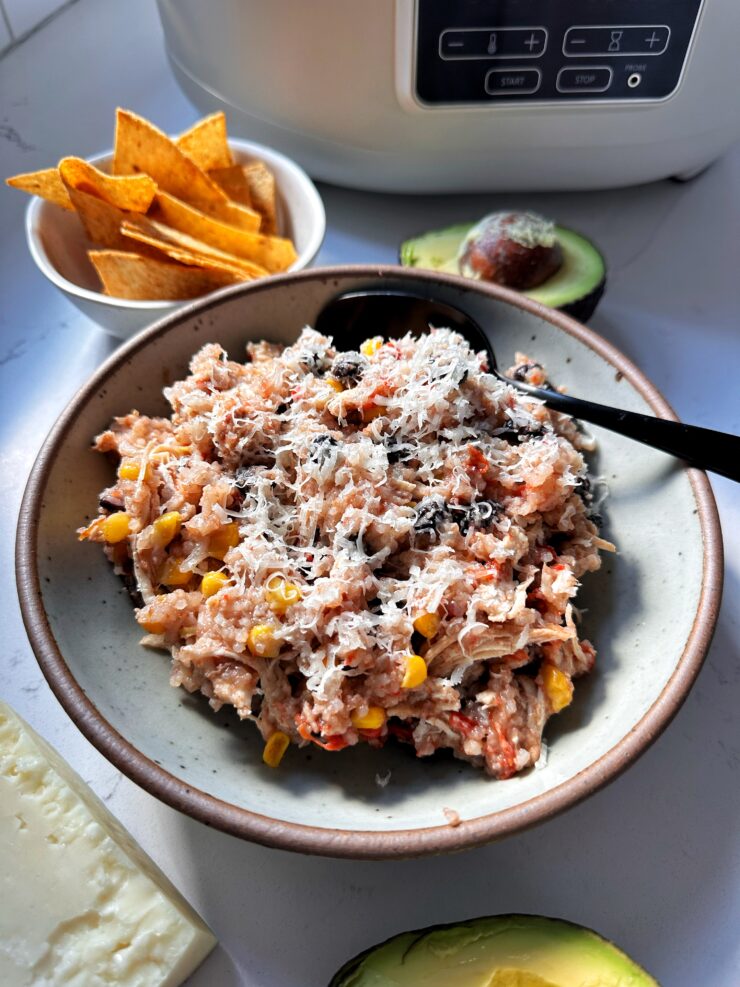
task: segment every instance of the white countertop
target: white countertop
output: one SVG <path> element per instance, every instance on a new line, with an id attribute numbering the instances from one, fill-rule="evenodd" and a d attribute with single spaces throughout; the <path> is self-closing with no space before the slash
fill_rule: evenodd
<path id="1" fill-rule="evenodd" d="M 116 344 L 39 275 L 26 249 L 23 231 L 24 196 L 4 187 L 0 189 L 0 503 L 0 569 L 4 649 L 1 694 L 70 761 L 212 925 L 222 944 L 190 982 L 195 987 L 322 987 L 340 964 L 361 949 L 398 931 L 483 914 L 520 911 L 559 916 L 591 926 L 620 944 L 668 987 L 736 987 L 740 980 L 740 660 L 740 490 L 728 480 L 712 478 L 724 529 L 727 564 L 724 605 L 708 660 L 687 702 L 659 741 L 625 775 L 590 800 L 534 831 L 465 854 L 413 861 L 370 863 L 307 858 L 254 846 L 209 829 L 161 804 L 123 777 L 89 745 L 64 713 L 43 679 L 20 621 L 13 576 L 14 528 L 23 487 L 45 433 L 76 389 Z M 638 363 L 686 421 L 740 433 L 739 233 L 740 145 L 691 184 L 664 183 L 603 193 L 517 196 L 390 197 L 322 187 L 329 232 L 317 262 L 394 262 L 399 241 L 411 232 L 482 215 L 493 207 L 529 205 L 595 238 L 611 265 L 609 288 L 592 326 Z M 186 128 L 196 117 L 167 68 L 155 5 L 147 0 L 80 0 L 0 60 L 0 175 L 46 167 L 66 153 L 88 155 L 112 144 L 114 109 L 119 104 L 140 112 L 170 132 Z"/>

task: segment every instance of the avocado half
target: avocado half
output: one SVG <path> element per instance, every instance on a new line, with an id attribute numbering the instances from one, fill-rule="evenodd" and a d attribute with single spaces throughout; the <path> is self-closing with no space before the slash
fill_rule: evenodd
<path id="1" fill-rule="evenodd" d="M 564 312 L 581 321 L 586 321 L 593 313 L 604 292 L 606 283 L 606 268 L 604 258 L 592 242 L 576 232 L 561 226 L 554 226 L 555 234 L 563 252 L 563 263 L 557 272 L 535 288 L 522 292 L 526 296 Z M 462 276 L 457 263 L 457 255 L 462 241 L 475 224 L 464 223 L 412 237 L 402 243 L 399 255 L 401 266 L 426 269 Z"/>
<path id="2" fill-rule="evenodd" d="M 500 915 L 400 934 L 363 953 L 343 966 L 328 987 L 595 987 L 659 987 L 658 982 L 610 942 L 589 929 L 565 921 L 530 915 Z"/>

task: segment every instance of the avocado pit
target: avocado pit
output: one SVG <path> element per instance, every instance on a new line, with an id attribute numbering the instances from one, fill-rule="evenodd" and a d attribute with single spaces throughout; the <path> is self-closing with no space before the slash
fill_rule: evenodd
<path id="1" fill-rule="evenodd" d="M 494 283 L 521 291 L 531 290 L 546 282 L 563 266 L 563 251 L 557 239 L 553 223 L 534 213 L 524 212 L 501 212 L 487 215 L 471 229 L 460 245 L 457 258 L 460 272 L 465 277 Z"/>

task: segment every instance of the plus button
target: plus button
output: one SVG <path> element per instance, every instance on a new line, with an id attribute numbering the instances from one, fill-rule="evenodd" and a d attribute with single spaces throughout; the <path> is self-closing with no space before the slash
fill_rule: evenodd
<path id="1" fill-rule="evenodd" d="M 530 53 L 532 53 L 535 47 L 539 47 L 539 39 L 532 32 L 528 39 L 524 43 L 529 49 Z"/>
<path id="2" fill-rule="evenodd" d="M 644 39 L 649 48 L 651 49 L 662 40 L 660 36 L 658 36 L 654 30 L 653 31 L 650 37 Z"/>

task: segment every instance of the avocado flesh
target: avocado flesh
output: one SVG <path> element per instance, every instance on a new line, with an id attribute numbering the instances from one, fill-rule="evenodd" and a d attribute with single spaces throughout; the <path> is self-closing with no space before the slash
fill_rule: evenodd
<path id="1" fill-rule="evenodd" d="M 658 987 L 657 982 L 611 943 L 591 931 L 567 922 L 534 916 L 512 915 L 484 918 L 449 926 L 434 927 L 415 933 L 404 933 L 365 953 L 345 966 L 332 981 L 330 987 Z"/>
<path id="2" fill-rule="evenodd" d="M 548 306 L 559 309 L 580 318 L 589 318 L 603 292 L 605 281 L 605 266 L 603 258 L 593 244 L 584 237 L 567 228 L 556 226 L 555 233 L 563 252 L 563 264 L 557 272 L 540 285 L 521 293 Z M 461 276 L 457 260 L 458 251 L 463 240 L 474 224 L 466 223 L 423 234 L 405 241 L 400 249 L 400 261 L 403 266 L 421 268 Z"/>

